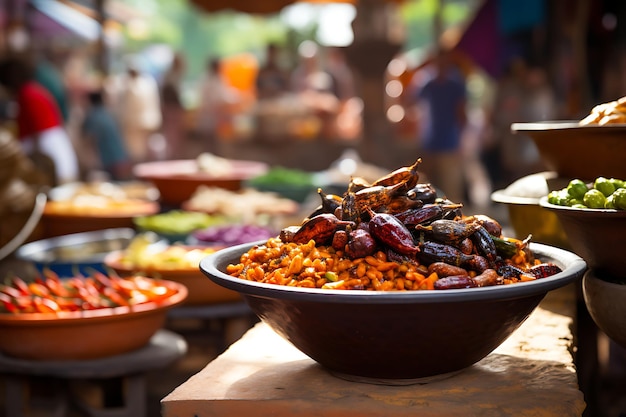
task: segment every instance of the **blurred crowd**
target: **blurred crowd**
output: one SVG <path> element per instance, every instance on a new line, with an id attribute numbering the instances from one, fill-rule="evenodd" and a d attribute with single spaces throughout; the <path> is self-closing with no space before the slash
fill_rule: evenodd
<path id="1" fill-rule="evenodd" d="M 275 44 L 267 45 L 263 55 L 242 74 L 252 80 L 242 87 L 239 63 L 227 57 L 207 56 L 203 75 L 191 85 L 186 76 L 186 59 L 182 54 L 173 52 L 168 66 L 159 73 L 147 70 L 145 63 L 138 55 L 125 56 L 114 73 L 93 76 L 93 70 L 80 57 L 57 54 L 51 49 L 9 51 L 0 55 L 0 96 L 2 125 L 18 138 L 26 153 L 40 152 L 49 157 L 56 168 L 55 182 L 64 183 L 97 175 L 114 180 L 132 179 L 132 166 L 146 161 L 187 158 L 202 151 L 215 151 L 215 143 L 253 135 L 260 141 L 290 138 L 312 140 L 327 138 L 353 140 L 360 135 L 361 106 L 352 72 L 339 48 L 324 49 L 309 40 L 302 44 L 295 60 L 289 60 L 285 50 Z M 191 90 L 195 98 L 190 105 L 185 93 Z M 192 151 L 188 145 L 191 137 L 195 146 Z"/>
<path id="2" fill-rule="evenodd" d="M 148 70 L 138 55 L 125 56 L 115 71 L 105 76 L 89 76 L 85 62 L 70 56 L 58 56 L 45 49 L 2 54 L 0 61 L 0 94 L 2 125 L 14 133 L 28 154 L 47 157 L 55 164 L 55 183 L 102 178 L 114 180 L 133 179 L 133 165 L 147 161 L 190 158 L 202 152 L 217 152 L 217 143 L 245 138 L 260 144 L 282 140 L 330 140 L 356 144 L 363 135 L 363 103 L 356 72 L 350 67 L 343 48 L 323 47 L 311 41 L 303 41 L 294 57 L 278 44 L 268 44 L 257 59 L 243 63 L 231 57 L 207 56 L 202 77 L 190 83 L 185 55 L 173 51 L 168 65 L 158 74 Z M 543 68 L 531 65 L 520 56 L 512 58 L 503 76 L 493 81 L 491 89 L 476 91 L 470 87 L 472 75 L 456 58 L 453 51 L 439 50 L 410 74 L 400 100 L 413 124 L 408 152 L 423 157 L 423 178 L 441 187 L 452 199 L 486 205 L 491 191 L 505 186 L 522 176 L 541 171 L 544 167 L 532 140 L 514 134 L 510 128 L 512 123 L 554 119 L 559 117 L 555 96 Z M 407 153 L 407 146 L 399 146 L 390 138 L 390 152 Z M 190 105 L 189 90 L 195 98 Z"/>

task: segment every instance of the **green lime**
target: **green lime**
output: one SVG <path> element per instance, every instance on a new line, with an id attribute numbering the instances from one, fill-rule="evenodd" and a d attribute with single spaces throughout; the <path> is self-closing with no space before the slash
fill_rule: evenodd
<path id="1" fill-rule="evenodd" d="M 620 188 L 624 188 L 626 185 L 625 181 L 620 179 L 612 178 L 610 178 L 609 181 L 610 182 L 614 185 L 616 190 Z"/>
<path id="2" fill-rule="evenodd" d="M 572 179 L 566 188 L 569 195 L 576 199 L 581 199 L 588 190 L 587 184 L 579 179 Z"/>
<path id="3" fill-rule="evenodd" d="M 608 179 L 604 177 L 597 177 L 594 183 L 593 187 L 601 192 L 606 197 L 607 197 L 612 194 L 615 190 L 615 185 Z"/>
<path id="4" fill-rule="evenodd" d="M 626 188 L 619 188 L 612 194 L 613 203 L 616 209 L 625 210 L 626 210 Z"/>
<path id="5" fill-rule="evenodd" d="M 575 204 L 570 207 L 574 208 L 583 209 L 588 209 L 588 207 L 586 205 L 582 204 Z"/>
<path id="6" fill-rule="evenodd" d="M 606 198 L 604 208 L 609 209 L 615 209 L 614 201 L 615 193 L 612 194 Z"/>
<path id="7" fill-rule="evenodd" d="M 583 198 L 571 198 L 567 200 L 567 204 L 565 205 L 572 207 L 578 205 L 584 205 L 584 203 Z"/>
<path id="8" fill-rule="evenodd" d="M 604 208 L 606 198 L 604 194 L 599 190 L 594 188 L 586 192 L 583 198 L 584 205 L 590 208 Z"/>
<path id="9" fill-rule="evenodd" d="M 548 202 L 551 204 L 557 205 L 561 205 L 563 206 L 568 205 L 567 202 L 570 197 L 566 190 L 560 190 L 556 191 L 551 191 L 548 195 Z"/>

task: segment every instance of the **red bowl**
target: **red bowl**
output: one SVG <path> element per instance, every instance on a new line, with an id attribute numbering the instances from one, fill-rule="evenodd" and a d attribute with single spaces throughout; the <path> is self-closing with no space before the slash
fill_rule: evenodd
<path id="1" fill-rule="evenodd" d="M 184 301 L 188 293 L 187 288 L 182 284 L 170 281 L 162 281 L 164 285 L 176 290 L 172 296 L 158 302 L 150 302 L 128 307 L 107 308 L 88 311 L 45 313 L 0 314 L 0 352 L 11 357 L 32 360 L 86 360 L 112 356 L 132 351 L 145 346 L 156 332 L 163 327 L 168 310 Z"/>
<path id="2" fill-rule="evenodd" d="M 240 160 L 229 160 L 232 167 L 230 172 L 220 175 L 215 175 L 200 170 L 196 160 L 169 160 L 143 163 L 135 166 L 133 170 L 135 176 L 140 179 L 151 182 L 159 190 L 161 202 L 179 207 L 184 201 L 190 199 L 200 185 L 212 186 L 232 190 L 239 190 L 242 186 L 243 182 L 267 172 L 269 166 L 263 162 Z"/>

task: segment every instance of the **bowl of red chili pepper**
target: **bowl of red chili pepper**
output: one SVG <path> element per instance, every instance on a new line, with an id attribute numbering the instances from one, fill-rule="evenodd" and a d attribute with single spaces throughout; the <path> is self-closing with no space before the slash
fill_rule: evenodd
<path id="1" fill-rule="evenodd" d="M 146 345 L 150 339 L 164 324 L 168 310 L 184 301 L 187 296 L 187 288 L 179 283 L 140 276 L 121 278 L 96 272 L 89 276 L 78 276 L 62 279 L 50 271 L 28 282 L 15 275 L 0 286 L 0 354 L 21 359 L 62 361 L 96 359 L 133 351 Z"/>

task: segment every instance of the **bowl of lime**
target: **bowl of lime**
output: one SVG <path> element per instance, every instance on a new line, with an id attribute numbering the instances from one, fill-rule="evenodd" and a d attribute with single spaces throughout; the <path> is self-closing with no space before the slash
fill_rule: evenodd
<path id="1" fill-rule="evenodd" d="M 601 177 L 597 177 L 593 182 L 585 182 L 579 179 L 572 179 L 567 186 L 561 189 L 552 191 L 540 200 L 540 205 L 556 214 L 573 250 L 587 262 L 589 267 L 602 276 L 617 277 L 624 277 L 626 269 L 626 259 L 623 255 L 626 245 L 624 238 L 626 234 L 626 184 L 620 179 Z"/>

